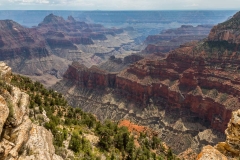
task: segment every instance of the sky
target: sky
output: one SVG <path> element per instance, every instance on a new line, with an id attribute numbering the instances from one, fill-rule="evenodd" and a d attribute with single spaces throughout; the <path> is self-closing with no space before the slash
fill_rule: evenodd
<path id="1" fill-rule="evenodd" d="M 0 10 L 210 10 L 215 9 L 232 10 L 230 9 L 239 10 L 240 8 L 240 0 L 0 0 Z"/>

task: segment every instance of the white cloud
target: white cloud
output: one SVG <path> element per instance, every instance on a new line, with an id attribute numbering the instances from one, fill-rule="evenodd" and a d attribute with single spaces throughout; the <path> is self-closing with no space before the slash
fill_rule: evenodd
<path id="1" fill-rule="evenodd" d="M 240 0 L 227 0 L 229 1 L 221 0 L 165 0 L 137 0 L 139 1 L 133 0 L 1 0 L 2 5 L 10 9 L 13 8 L 24 9 L 28 9 L 25 4 L 36 6 L 35 8 L 42 9 L 57 9 L 80 10 L 93 10 L 97 9 L 106 10 L 166 10 L 177 9 L 175 10 L 184 9 L 231 9 L 238 8 L 235 6 L 240 6 Z"/>
<path id="2" fill-rule="evenodd" d="M 15 3 L 24 4 L 48 4 L 49 2 L 49 0 L 7 0 L 11 3 Z"/>

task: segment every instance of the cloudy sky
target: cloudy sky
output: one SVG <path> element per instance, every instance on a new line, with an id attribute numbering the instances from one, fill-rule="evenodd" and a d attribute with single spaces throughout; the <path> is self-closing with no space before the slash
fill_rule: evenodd
<path id="1" fill-rule="evenodd" d="M 240 0 L 0 0 L 0 10 L 13 10 L 17 9 L 24 10 L 37 10 L 35 9 L 42 10 L 185 10 L 208 9 L 233 9 L 237 10 L 240 9 Z"/>

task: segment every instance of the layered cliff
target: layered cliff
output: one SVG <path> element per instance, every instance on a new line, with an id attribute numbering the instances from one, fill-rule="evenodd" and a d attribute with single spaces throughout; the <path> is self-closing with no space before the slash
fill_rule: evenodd
<path id="1" fill-rule="evenodd" d="M 0 82 L 0 86 L 0 108 L 1 112 L 0 125 L 0 135 L 1 133 L 0 142 L 0 159 L 6 160 L 10 159 L 14 160 L 21 159 L 48 159 L 60 160 L 63 159 L 55 154 L 55 149 L 52 143 L 53 137 L 52 133 L 47 130 L 43 127 L 35 124 L 30 120 L 29 115 L 29 95 L 21 91 L 18 87 L 13 86 L 9 83 L 11 79 L 11 69 L 2 62 L 0 62 L 0 75 L 1 73 Z"/>
<path id="2" fill-rule="evenodd" d="M 49 56 L 49 50 L 48 50 L 46 45 L 45 40 L 42 36 L 37 33 L 35 29 L 31 29 L 22 27 L 21 25 L 11 20 L 1 20 L 0 23 L 0 60 L 6 60 L 18 58 L 23 58 L 23 57 L 27 59 L 38 58 Z"/>

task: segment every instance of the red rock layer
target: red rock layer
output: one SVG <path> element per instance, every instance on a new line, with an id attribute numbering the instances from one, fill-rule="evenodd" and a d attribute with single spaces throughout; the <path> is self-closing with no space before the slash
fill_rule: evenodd
<path id="1" fill-rule="evenodd" d="M 63 77 L 75 82 L 78 85 L 82 87 L 86 87 L 87 88 L 92 89 L 96 87 L 114 87 L 115 85 L 116 78 L 116 74 L 114 74 L 108 73 L 94 66 L 90 68 L 88 68 L 83 65 L 81 65 L 77 62 L 73 62 L 71 66 L 70 64 L 69 67 Z"/>

